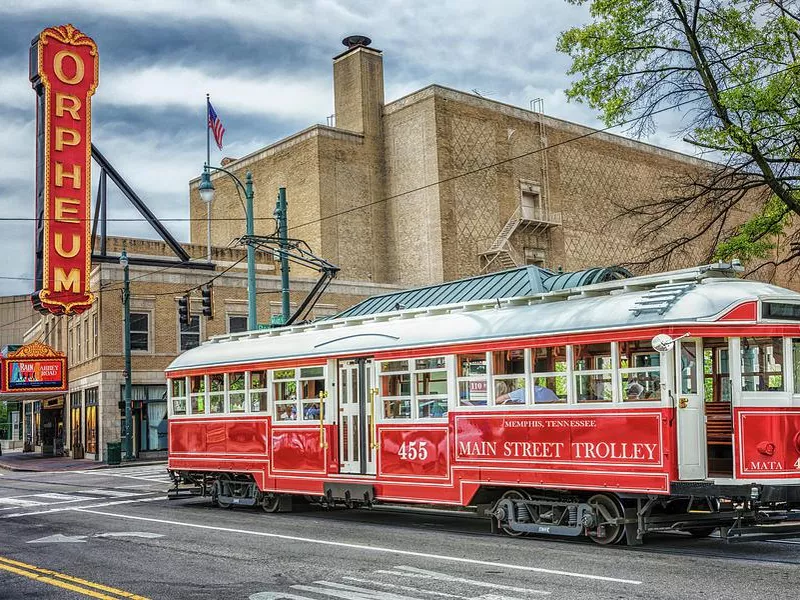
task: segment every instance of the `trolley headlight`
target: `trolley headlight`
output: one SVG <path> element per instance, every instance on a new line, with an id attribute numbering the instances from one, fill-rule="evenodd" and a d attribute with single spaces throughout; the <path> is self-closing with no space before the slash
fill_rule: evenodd
<path id="1" fill-rule="evenodd" d="M 756 500 L 758 499 L 760 495 L 760 491 L 759 486 L 752 486 L 751 489 L 750 495 L 751 499 Z"/>

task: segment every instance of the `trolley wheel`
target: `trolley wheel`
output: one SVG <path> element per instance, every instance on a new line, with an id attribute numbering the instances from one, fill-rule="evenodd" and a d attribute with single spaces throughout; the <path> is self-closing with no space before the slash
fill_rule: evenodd
<path id="1" fill-rule="evenodd" d="M 262 508 L 265 512 L 270 513 L 277 513 L 280 507 L 280 495 L 268 493 L 263 495 L 261 503 Z"/>
<path id="2" fill-rule="evenodd" d="M 224 509 L 228 509 L 232 507 L 232 502 L 228 501 L 222 501 L 220 498 L 220 492 L 222 491 L 223 481 L 229 483 L 232 481 L 229 475 L 223 473 L 214 484 L 214 490 L 212 493 L 212 502 L 215 502 L 217 506 Z"/>
<path id="3" fill-rule="evenodd" d="M 500 501 L 505 499 L 518 500 L 526 500 L 530 499 L 529 495 L 525 492 L 521 490 L 512 489 L 507 491 L 501 496 Z M 512 530 L 512 529 L 501 524 L 500 526 L 504 533 L 510 536 L 517 537 L 525 535 L 525 532 Z"/>
<path id="4" fill-rule="evenodd" d="M 611 545 L 620 541 L 625 533 L 625 529 L 624 524 L 615 524 L 611 522 L 620 519 L 624 516 L 624 510 L 619 500 L 615 497 L 604 494 L 597 494 L 588 499 L 588 504 L 595 508 L 596 513 L 598 520 L 594 527 L 587 528 L 587 536 L 597 543 L 603 545 Z M 597 530 L 600 526 L 605 528 L 605 536 L 601 537 L 597 536 Z"/>

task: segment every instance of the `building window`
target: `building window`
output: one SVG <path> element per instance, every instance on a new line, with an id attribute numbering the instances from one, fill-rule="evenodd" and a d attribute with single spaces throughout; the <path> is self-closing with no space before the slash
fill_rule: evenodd
<path id="1" fill-rule="evenodd" d="M 183 324 L 180 325 L 180 350 L 185 351 L 191 349 L 200 345 L 200 319 L 198 315 L 193 315 L 189 325 Z"/>
<path id="2" fill-rule="evenodd" d="M 147 352 L 149 349 L 149 313 L 133 312 L 130 315 L 130 329 L 131 351 L 142 351 Z"/>
<path id="3" fill-rule="evenodd" d="M 69 344 L 68 352 L 68 356 L 70 361 L 75 361 L 74 346 L 74 329 L 68 329 L 68 346 Z"/>
<path id="4" fill-rule="evenodd" d="M 84 323 L 84 343 L 85 341 L 84 347 L 85 357 L 88 361 L 92 356 L 89 343 L 90 339 L 90 330 L 88 317 Z"/>
<path id="5" fill-rule="evenodd" d="M 92 318 L 93 336 L 94 342 L 93 347 L 95 356 L 99 356 L 99 324 L 98 315 L 94 314 Z"/>
<path id="6" fill-rule="evenodd" d="M 80 362 L 82 357 L 81 352 L 81 325 L 79 322 L 76 326 L 75 333 L 76 342 L 75 351 L 75 361 Z"/>
<path id="7" fill-rule="evenodd" d="M 82 444 L 81 420 L 82 412 L 82 391 L 70 392 L 70 438 L 71 442 L 70 447 L 75 448 Z"/>
<path id="8" fill-rule="evenodd" d="M 246 332 L 248 329 L 248 317 L 240 315 L 228 315 L 228 333 L 237 333 Z"/>
<path id="9" fill-rule="evenodd" d="M 98 451 L 98 388 L 85 389 L 85 427 L 84 425 L 86 440 L 85 453 L 96 454 Z"/>
<path id="10" fill-rule="evenodd" d="M 531 183 L 522 183 L 520 188 L 521 196 L 521 210 L 522 218 L 526 220 L 541 221 L 546 221 L 541 195 L 541 191 L 539 186 Z"/>

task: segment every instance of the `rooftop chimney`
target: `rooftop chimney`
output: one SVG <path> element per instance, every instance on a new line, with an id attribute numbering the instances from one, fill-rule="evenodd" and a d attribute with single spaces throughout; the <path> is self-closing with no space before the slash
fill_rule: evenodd
<path id="1" fill-rule="evenodd" d="M 382 52 L 369 46 L 371 38 L 360 35 L 352 35 L 345 38 L 342 42 L 348 49 L 334 58 L 334 93 L 336 124 L 337 128 L 362 133 L 367 137 L 373 138 L 381 136 L 384 98 Z"/>

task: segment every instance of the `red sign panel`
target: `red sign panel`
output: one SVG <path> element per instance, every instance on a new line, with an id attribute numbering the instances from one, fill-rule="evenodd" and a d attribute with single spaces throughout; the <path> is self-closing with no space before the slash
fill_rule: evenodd
<path id="1" fill-rule="evenodd" d="M 535 415 L 505 415 L 455 416 L 455 458 L 458 462 L 543 464 L 558 465 L 649 467 L 663 467 L 663 448 L 661 414 L 657 412 L 647 413 L 611 413 L 605 411 L 592 413 L 539 413 Z"/>
<path id="2" fill-rule="evenodd" d="M 88 290 L 91 259 L 90 221 L 91 145 L 91 98 L 98 84 L 98 52 L 94 41 L 69 25 L 45 29 L 38 38 L 36 75 L 41 84 L 44 101 L 39 128 L 45 140 L 39 146 L 39 163 L 43 163 L 42 181 L 38 182 L 42 196 L 40 239 L 37 275 L 42 280 L 37 282 L 38 295 L 33 301 L 41 311 L 59 314 L 79 314 L 92 305 L 95 296 Z"/>
<path id="3" fill-rule="evenodd" d="M 778 408 L 736 408 L 736 435 L 738 450 L 736 477 L 740 479 L 749 478 L 772 478 L 789 479 L 800 478 L 800 409 Z"/>
<path id="4" fill-rule="evenodd" d="M 396 476 L 435 478 L 444 478 L 448 477 L 450 466 L 447 428 L 426 429 L 419 427 L 388 427 L 379 429 L 380 449 L 380 474 L 387 477 Z"/>
<path id="5" fill-rule="evenodd" d="M 66 389 L 65 368 L 65 359 L 57 359 L 40 360 L 35 359 L 26 359 L 22 360 L 5 360 L 5 373 L 6 391 L 13 392 L 60 391 Z"/>

